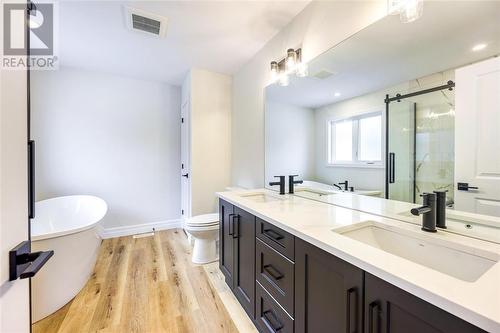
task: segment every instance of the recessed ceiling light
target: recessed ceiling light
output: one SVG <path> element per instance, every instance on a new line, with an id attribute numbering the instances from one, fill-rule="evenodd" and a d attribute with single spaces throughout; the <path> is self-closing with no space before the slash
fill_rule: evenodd
<path id="1" fill-rule="evenodd" d="M 480 51 L 486 48 L 487 46 L 487 44 L 483 43 L 481 43 L 476 45 L 472 48 L 472 52 L 473 51 L 475 52 Z"/>
<path id="2" fill-rule="evenodd" d="M 341 95 L 341 93 L 339 92 L 335 92 L 334 95 L 334 97 L 340 97 Z"/>

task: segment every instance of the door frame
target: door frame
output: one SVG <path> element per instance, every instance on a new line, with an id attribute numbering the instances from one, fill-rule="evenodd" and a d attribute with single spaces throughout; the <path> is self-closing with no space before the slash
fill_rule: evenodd
<path id="1" fill-rule="evenodd" d="M 191 105 L 189 96 L 181 105 L 181 125 L 181 163 L 180 167 L 181 177 L 181 218 L 184 222 L 186 219 L 191 217 L 191 206 L 192 208 L 191 197 L 192 176 L 191 169 L 191 155 L 190 142 L 191 134 L 190 109 Z M 188 174 L 188 178 L 184 178 L 181 174 Z"/>

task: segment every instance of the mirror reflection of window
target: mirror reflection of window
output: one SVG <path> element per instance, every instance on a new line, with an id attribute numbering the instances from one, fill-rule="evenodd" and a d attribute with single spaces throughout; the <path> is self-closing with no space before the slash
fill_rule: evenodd
<path id="1" fill-rule="evenodd" d="M 382 115 L 381 114 L 377 115 L 359 119 L 359 147 L 358 151 L 359 155 L 359 160 L 367 162 L 381 162 L 382 158 Z"/>
<path id="2" fill-rule="evenodd" d="M 329 121 L 328 126 L 328 140 L 329 152 L 328 163 L 332 165 L 382 165 L 382 113 L 378 112 L 335 121 Z"/>
<path id="3" fill-rule="evenodd" d="M 334 151 L 334 157 L 332 163 L 339 162 L 352 162 L 353 158 L 352 150 L 353 148 L 353 120 L 347 120 L 334 123 L 334 134 L 335 132 L 334 143 L 335 148 Z"/>

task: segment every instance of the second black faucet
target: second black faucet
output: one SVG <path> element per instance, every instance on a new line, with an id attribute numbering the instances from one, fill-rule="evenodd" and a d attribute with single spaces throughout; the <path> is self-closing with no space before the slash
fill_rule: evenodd
<path id="1" fill-rule="evenodd" d="M 280 195 L 284 195 L 285 193 L 285 180 L 286 176 L 274 176 L 275 178 L 279 178 L 279 181 L 269 183 L 270 186 L 274 186 L 279 185 L 280 189 Z M 294 178 L 298 176 L 299 175 L 289 175 L 289 192 L 290 194 L 294 194 L 294 185 L 303 183 L 303 180 L 295 180 Z"/>

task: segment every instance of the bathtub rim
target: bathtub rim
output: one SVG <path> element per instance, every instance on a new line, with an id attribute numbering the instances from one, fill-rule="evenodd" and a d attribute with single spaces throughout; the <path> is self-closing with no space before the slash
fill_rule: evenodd
<path id="1" fill-rule="evenodd" d="M 103 214 L 101 218 L 95 221 L 92 221 L 76 228 L 68 229 L 64 229 L 56 232 L 46 233 L 38 235 L 33 235 L 33 229 L 31 229 L 31 223 L 33 223 L 32 219 L 30 223 L 31 241 L 38 241 L 55 238 L 62 237 L 68 235 L 73 234 L 87 230 L 92 228 L 97 227 L 107 213 L 108 209 L 107 203 L 101 198 L 96 196 L 90 195 L 69 195 L 65 196 L 60 196 L 42 200 L 36 202 L 42 202 L 59 200 L 63 198 L 80 197 L 85 197 L 94 199 L 99 201 L 104 204 L 105 209 Z"/>

